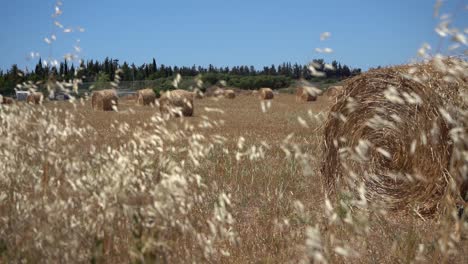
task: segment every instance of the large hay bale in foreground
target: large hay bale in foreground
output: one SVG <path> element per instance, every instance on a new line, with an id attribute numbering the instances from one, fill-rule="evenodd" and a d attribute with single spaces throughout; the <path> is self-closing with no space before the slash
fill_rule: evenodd
<path id="1" fill-rule="evenodd" d="M 299 101 L 307 101 L 305 102 L 312 101 L 316 101 L 317 99 L 317 94 L 308 87 L 298 87 L 296 90 L 296 100 Z"/>
<path id="2" fill-rule="evenodd" d="M 10 97 L 0 97 L 0 103 L 6 105 L 14 104 L 14 99 Z"/>
<path id="3" fill-rule="evenodd" d="M 156 99 L 156 95 L 154 91 L 151 89 L 143 89 L 137 91 L 137 104 L 142 106 L 154 104 Z"/>
<path id="4" fill-rule="evenodd" d="M 459 91 L 467 87 L 466 79 L 458 79 L 453 82 L 444 82 L 444 74 L 437 71 L 431 63 L 408 66 L 400 66 L 375 70 L 360 75 L 350 80 L 338 95 L 336 103 L 332 107 L 324 128 L 324 152 L 321 170 L 325 185 L 330 196 L 343 192 L 353 195 L 358 195 L 358 189 L 363 183 L 366 199 L 376 205 L 391 210 L 414 209 L 424 214 L 434 213 L 440 205 L 442 199 L 448 192 L 447 183 L 449 166 L 452 152 L 450 134 L 451 125 L 443 118 L 440 109 L 449 109 L 460 101 L 458 97 Z"/>
<path id="5" fill-rule="evenodd" d="M 39 92 L 33 92 L 28 95 L 26 99 L 26 102 L 30 104 L 42 104 L 44 97 L 43 93 Z"/>
<path id="6" fill-rule="evenodd" d="M 161 98 L 159 99 L 160 109 L 161 113 L 166 114 L 177 117 L 181 116 L 192 116 L 194 111 L 194 107 L 193 103 L 194 97 L 194 93 L 183 90 L 177 89 L 179 90 L 168 91 L 161 95 Z"/>
<path id="7" fill-rule="evenodd" d="M 259 94 L 259 98 L 265 100 L 269 100 L 274 98 L 274 94 L 272 90 L 273 89 L 267 88 L 260 88 L 258 92 Z"/>
<path id="8" fill-rule="evenodd" d="M 230 90 L 225 90 L 224 93 L 224 97 L 228 98 L 229 99 L 234 99 L 236 96 L 236 92 L 235 94 L 234 90 L 228 89 Z"/>
<path id="9" fill-rule="evenodd" d="M 106 90 L 102 90 L 93 92 L 92 97 L 92 106 L 93 110 L 109 111 L 113 111 L 114 110 L 114 106 L 117 107 L 118 105 L 118 97 L 116 91 L 112 89 L 108 89 Z"/>

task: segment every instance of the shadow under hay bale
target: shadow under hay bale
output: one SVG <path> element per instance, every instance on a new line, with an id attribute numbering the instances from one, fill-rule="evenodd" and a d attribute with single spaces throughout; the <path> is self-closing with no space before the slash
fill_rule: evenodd
<path id="1" fill-rule="evenodd" d="M 236 92 L 235 94 L 234 90 L 225 90 L 224 93 L 224 97 L 230 99 L 234 99 L 236 96 Z"/>
<path id="2" fill-rule="evenodd" d="M 137 105 L 139 105 L 144 106 L 154 104 L 156 99 L 156 95 L 154 91 L 151 89 L 143 89 L 137 91 Z"/>
<path id="3" fill-rule="evenodd" d="M 305 87 L 300 87 L 296 89 L 296 101 L 306 101 L 304 102 L 312 101 L 316 101 L 318 96 L 317 94 L 312 91 L 311 91 Z"/>
<path id="4" fill-rule="evenodd" d="M 436 71 L 431 63 L 408 66 L 400 66 L 370 71 L 351 79 L 337 96 L 337 101 L 332 107 L 325 125 L 324 134 L 324 152 L 321 171 L 325 186 L 330 197 L 343 192 L 356 195 L 361 184 L 365 185 L 365 198 L 375 205 L 392 210 L 414 209 L 423 214 L 431 214 L 437 211 L 444 196 L 448 194 L 447 179 L 451 177 L 448 172 L 452 151 L 450 133 L 451 125 L 442 117 L 440 109 L 449 108 L 459 103 L 459 90 L 466 89 L 466 80 L 459 79 L 455 82 L 445 82 L 442 73 Z M 408 76 L 410 71 L 414 73 L 417 78 Z"/>
<path id="5" fill-rule="evenodd" d="M 194 97 L 194 93 L 179 89 L 179 90 L 168 91 L 161 95 L 161 97 L 159 100 L 160 109 L 161 113 L 176 117 L 185 116 L 192 116 L 194 111 L 194 107 L 193 103 Z"/>
<path id="6" fill-rule="evenodd" d="M 42 104 L 44 97 L 43 93 L 39 92 L 34 92 L 29 94 L 26 99 L 26 102 L 30 104 Z"/>
<path id="7" fill-rule="evenodd" d="M 113 111 L 115 106 L 116 108 L 118 105 L 118 97 L 116 91 L 112 89 L 108 89 L 106 90 L 102 90 L 93 92 L 92 97 L 92 106 L 93 110 L 109 111 Z"/>
<path id="8" fill-rule="evenodd" d="M 273 89 L 267 88 L 260 88 L 258 92 L 259 98 L 265 100 L 270 100 L 274 98 L 274 94 L 272 90 Z"/>

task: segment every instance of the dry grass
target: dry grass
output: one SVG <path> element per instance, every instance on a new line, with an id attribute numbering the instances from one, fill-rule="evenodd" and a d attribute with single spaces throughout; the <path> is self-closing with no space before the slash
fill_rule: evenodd
<path id="1" fill-rule="evenodd" d="M 446 256 L 438 250 L 439 238 L 448 230 L 436 219 L 423 220 L 405 215 L 394 214 L 386 216 L 365 212 L 355 212 L 347 204 L 337 205 L 327 209 L 319 171 L 324 111 L 332 104 L 328 97 L 319 97 L 315 104 L 297 104 L 293 95 L 279 94 L 264 113 L 257 98 L 245 95 L 234 100 L 194 100 L 194 117 L 162 121 L 157 108 L 136 106 L 130 101 L 122 101 L 117 112 L 92 111 L 88 101 L 75 105 L 63 102 L 46 102 L 40 109 L 26 108 L 31 113 L 11 112 L 17 117 L 48 122 L 29 123 L 35 130 L 16 124 L 11 115 L 2 115 L 0 121 L 10 129 L 0 131 L 10 144 L 0 143 L 3 177 L 0 182 L 1 198 L 8 203 L 0 203 L 0 260 L 7 262 L 31 261 L 70 262 L 125 262 L 136 261 L 176 263 L 202 262 L 221 263 L 295 263 L 307 260 L 315 250 L 308 241 L 316 238 L 308 232 L 316 226 L 322 240 L 322 252 L 329 262 L 389 263 L 414 261 L 415 257 L 441 261 Z M 460 240 L 453 248 L 446 261 L 466 263 L 467 240 Z M 358 258 L 345 259 L 337 247 L 351 248 L 360 254 Z M 19 161 L 26 165 L 21 172 L 17 171 Z M 307 122 L 306 126 L 297 120 L 299 116 Z M 24 145 L 25 139 L 32 144 Z M 421 254 L 420 245 L 425 245 Z"/>

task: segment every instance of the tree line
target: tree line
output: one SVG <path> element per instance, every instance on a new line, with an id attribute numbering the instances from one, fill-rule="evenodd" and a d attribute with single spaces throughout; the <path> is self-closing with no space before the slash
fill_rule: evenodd
<path id="1" fill-rule="evenodd" d="M 267 86 L 274 88 L 287 87 L 293 80 L 301 78 L 311 80 L 315 78 L 308 69 L 308 65 L 294 64 L 287 62 L 276 65 L 266 66 L 261 69 L 257 69 L 253 66 L 216 67 L 211 64 L 207 67 L 197 66 L 171 66 L 162 64 L 158 65 L 154 57 L 150 63 L 145 63 L 139 66 L 126 62 L 120 63 L 118 59 L 106 58 L 102 61 L 94 60 L 81 61 L 79 65 L 70 64 L 66 60 L 57 66 L 46 66 L 40 58 L 33 70 L 20 70 L 17 65 L 12 65 L 7 71 L 0 70 L 0 94 L 13 94 L 15 85 L 30 81 L 32 82 L 45 81 L 52 79 L 60 81 L 68 81 L 75 78 L 80 78 L 85 82 L 103 82 L 115 80 L 116 69 L 120 71 L 120 81 L 127 81 L 156 80 L 173 78 L 177 74 L 186 77 L 193 77 L 201 74 L 204 82 L 214 84 L 220 80 L 226 80 L 230 85 L 246 89 L 252 89 Z M 314 64 L 317 70 L 325 72 L 324 78 L 344 79 L 360 73 L 361 69 L 353 69 L 344 64 L 334 61 L 328 66 L 323 59 L 314 59 Z M 162 87 L 167 90 L 172 87 Z M 168 81 L 165 85 L 170 86 Z"/>

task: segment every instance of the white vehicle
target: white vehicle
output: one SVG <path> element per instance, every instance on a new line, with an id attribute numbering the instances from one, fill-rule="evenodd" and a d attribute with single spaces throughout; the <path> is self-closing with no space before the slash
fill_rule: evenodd
<path id="1" fill-rule="evenodd" d="M 29 91 L 16 91 L 16 99 L 19 101 L 26 101 L 27 97 L 30 93 Z"/>

